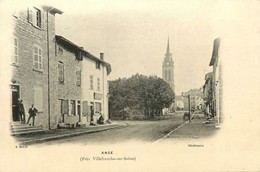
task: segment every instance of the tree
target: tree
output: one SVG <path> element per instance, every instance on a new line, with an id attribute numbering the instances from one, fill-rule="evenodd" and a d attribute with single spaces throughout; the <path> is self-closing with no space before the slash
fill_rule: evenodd
<path id="1" fill-rule="evenodd" d="M 169 84 L 162 79 L 155 76 L 150 76 L 148 77 L 140 74 L 136 74 L 129 78 L 118 79 L 113 81 L 110 81 L 109 85 L 110 99 L 109 99 L 112 113 L 120 111 L 124 117 L 125 108 L 134 109 L 132 108 L 137 108 L 143 111 L 146 117 L 154 117 L 154 113 L 155 115 L 161 114 L 162 109 L 170 107 L 174 100 L 174 93 Z"/>

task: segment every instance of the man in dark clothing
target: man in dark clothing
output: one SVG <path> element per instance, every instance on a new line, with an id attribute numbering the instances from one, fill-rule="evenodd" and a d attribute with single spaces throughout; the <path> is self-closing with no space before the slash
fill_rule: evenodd
<path id="1" fill-rule="evenodd" d="M 102 115 L 101 115 L 97 122 L 99 124 L 104 124 L 104 119 Z"/>
<path id="2" fill-rule="evenodd" d="M 27 124 L 29 124 L 30 119 L 33 118 L 33 127 L 34 125 L 34 124 L 36 113 L 39 111 L 35 108 L 34 107 L 33 103 L 32 105 L 28 112 L 29 114 L 29 116 Z"/>
<path id="3" fill-rule="evenodd" d="M 24 108 L 23 101 L 24 100 L 20 99 L 18 101 L 18 111 L 20 119 L 21 124 L 22 123 L 25 123 L 25 112 Z"/>

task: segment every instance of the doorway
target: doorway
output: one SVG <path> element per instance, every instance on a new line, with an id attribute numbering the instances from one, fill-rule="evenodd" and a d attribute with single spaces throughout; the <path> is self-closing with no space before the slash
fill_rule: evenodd
<path id="1" fill-rule="evenodd" d="M 77 101 L 77 114 L 79 117 L 79 121 L 77 122 L 81 122 L 81 101 Z"/>
<path id="2" fill-rule="evenodd" d="M 90 107 L 90 121 L 92 121 L 93 123 L 94 119 L 94 106 L 92 104 Z"/>
<path id="3" fill-rule="evenodd" d="M 19 97 L 20 93 L 20 86 L 18 85 L 11 85 L 12 95 L 12 117 L 13 121 L 20 121 L 18 111 L 18 100 L 20 96 Z"/>

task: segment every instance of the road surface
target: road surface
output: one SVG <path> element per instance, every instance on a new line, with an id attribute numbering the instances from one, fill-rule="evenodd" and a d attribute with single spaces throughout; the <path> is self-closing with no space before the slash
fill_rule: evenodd
<path id="1" fill-rule="evenodd" d="M 67 143 L 74 143 L 86 145 L 91 143 L 95 143 L 111 144 L 124 142 L 129 141 L 138 141 L 153 142 L 161 138 L 171 131 L 179 126 L 184 123 L 183 118 L 183 112 L 178 112 L 170 115 L 168 119 L 153 121 L 120 121 L 127 124 L 127 126 L 122 128 L 115 129 L 99 132 L 83 135 L 59 140 L 46 142 L 40 145 L 51 145 Z"/>

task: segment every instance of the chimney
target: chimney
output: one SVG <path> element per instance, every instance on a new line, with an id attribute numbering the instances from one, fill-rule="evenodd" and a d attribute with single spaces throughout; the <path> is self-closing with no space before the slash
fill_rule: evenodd
<path id="1" fill-rule="evenodd" d="M 100 53 L 100 59 L 103 60 L 104 60 L 104 53 Z"/>

